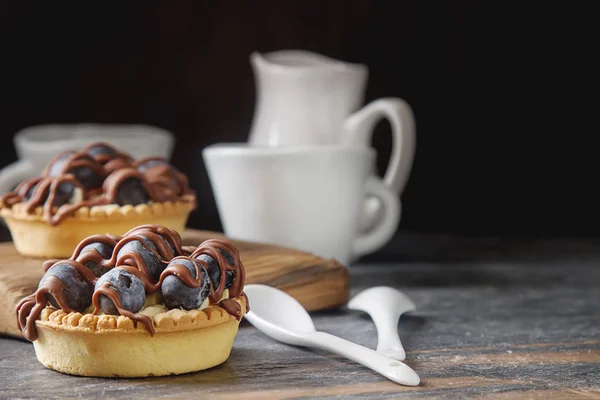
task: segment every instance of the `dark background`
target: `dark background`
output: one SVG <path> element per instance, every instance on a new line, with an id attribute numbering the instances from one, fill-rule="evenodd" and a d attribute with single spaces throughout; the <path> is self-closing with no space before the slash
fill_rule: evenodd
<path id="1" fill-rule="evenodd" d="M 5 166 L 16 159 L 11 136 L 28 125 L 57 122 L 149 123 L 165 128 L 178 136 L 173 163 L 189 175 L 201 203 L 189 222 L 192 227 L 219 230 L 220 224 L 200 153 L 203 147 L 216 141 L 246 141 L 254 109 L 254 81 L 248 59 L 251 52 L 295 48 L 316 51 L 342 60 L 369 64 L 370 74 L 366 102 L 384 96 L 400 96 L 413 107 L 417 125 L 417 150 L 413 172 L 402 198 L 404 212 L 400 230 L 406 232 L 483 236 L 592 236 L 600 234 L 597 145 L 595 139 L 599 132 L 597 86 L 598 23 L 591 2 L 373 1 L 332 0 L 328 1 L 230 1 L 56 2 L 0 1 L 0 164 Z M 374 144 L 379 151 L 379 168 L 386 166 L 390 145 L 389 127 L 383 122 L 377 129 Z"/>

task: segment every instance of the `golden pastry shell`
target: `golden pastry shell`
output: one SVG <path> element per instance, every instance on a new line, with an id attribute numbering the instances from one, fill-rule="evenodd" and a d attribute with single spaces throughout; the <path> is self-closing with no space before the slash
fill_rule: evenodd
<path id="1" fill-rule="evenodd" d="M 167 201 L 160 203 L 148 203 L 136 205 L 128 205 L 120 206 L 116 204 L 95 206 L 89 207 L 85 206 L 78 209 L 72 216 L 66 217 L 66 219 L 73 218 L 88 221 L 105 221 L 109 220 L 116 221 L 127 219 L 141 219 L 174 215 L 180 214 L 184 212 L 191 212 L 195 207 L 195 202 L 191 201 Z M 7 217 L 24 220 L 38 220 L 43 221 L 43 207 L 41 206 L 35 208 L 31 213 L 27 212 L 26 203 L 21 202 L 15 204 L 10 208 L 2 207 L 0 211 L 0 215 Z"/>
<path id="2" fill-rule="evenodd" d="M 90 313 L 68 312 L 48 306 L 41 313 L 36 325 L 51 329 L 106 334 L 116 332 L 120 333 L 125 332 L 149 334 L 144 324 L 121 315 L 95 315 Z M 176 332 L 206 328 L 222 324 L 237 319 L 221 307 L 215 304 L 200 310 L 191 310 L 173 309 L 159 313 L 152 317 L 154 329 L 156 333 Z M 246 307 L 246 301 L 244 297 L 231 298 L 239 304 L 244 315 Z"/>

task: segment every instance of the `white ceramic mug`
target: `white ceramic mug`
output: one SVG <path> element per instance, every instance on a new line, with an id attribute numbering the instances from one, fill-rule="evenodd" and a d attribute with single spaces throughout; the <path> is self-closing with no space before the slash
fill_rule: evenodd
<path id="1" fill-rule="evenodd" d="M 102 141 L 114 146 L 118 149 L 130 154 L 135 158 L 139 158 L 151 156 L 160 156 L 170 160 L 174 144 L 174 137 L 172 133 L 158 127 L 143 125 L 80 124 L 54 124 L 28 127 L 17 133 L 14 138 L 14 143 L 19 160 L 5 167 L 0 170 L 0 194 L 4 194 L 12 189 L 23 180 L 39 175 L 50 161 L 59 153 L 70 150 L 80 150 L 90 143 Z"/>
<path id="2" fill-rule="evenodd" d="M 334 258 L 345 264 L 362 255 L 373 252 L 385 245 L 396 231 L 400 218 L 401 209 L 397 195 L 378 178 L 371 175 L 376 153 L 374 149 L 362 146 L 344 146 L 336 145 L 284 147 L 275 148 L 250 146 L 246 144 L 214 144 L 203 149 L 203 155 L 225 234 L 234 239 L 265 242 L 303 250 L 324 257 Z M 367 196 L 374 196 L 382 202 L 384 215 L 376 226 L 367 233 L 359 233 L 359 222 Z"/>

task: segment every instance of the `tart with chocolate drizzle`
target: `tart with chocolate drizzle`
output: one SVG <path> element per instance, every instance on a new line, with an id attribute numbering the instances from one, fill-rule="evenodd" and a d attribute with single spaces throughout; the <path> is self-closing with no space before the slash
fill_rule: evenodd
<path id="1" fill-rule="evenodd" d="M 23 255 L 37 257 L 68 257 L 74 246 L 82 239 L 91 235 L 107 232 L 122 234 L 135 226 L 148 223 L 164 225 L 179 231 L 183 230 L 190 213 L 196 206 L 196 196 L 189 186 L 187 177 L 163 158 L 153 157 L 136 160 L 105 143 L 92 143 L 79 152 L 69 151 L 58 155 L 48 164 L 41 176 L 25 180 L 13 191 L 0 198 L 0 214 L 8 224 L 17 250 Z"/>
<path id="2" fill-rule="evenodd" d="M 224 362 L 229 356 L 240 320 L 249 309 L 248 300 L 243 292 L 245 273 L 236 246 L 225 240 L 207 240 L 196 247 L 182 246 L 180 234 L 170 228 L 156 225 L 141 225 L 122 235 L 93 235 L 80 242 L 67 260 L 50 259 L 42 264 L 45 272 L 35 293 L 24 298 L 16 307 L 16 318 L 25 338 L 33 342 L 38 360 L 48 368 L 75 375 L 135 377 L 178 374 L 206 369 Z"/>

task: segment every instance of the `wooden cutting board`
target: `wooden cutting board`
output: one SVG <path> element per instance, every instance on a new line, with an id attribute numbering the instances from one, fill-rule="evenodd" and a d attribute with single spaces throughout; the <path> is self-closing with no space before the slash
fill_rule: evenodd
<path id="1" fill-rule="evenodd" d="M 271 245 L 233 240 L 240 252 L 240 257 L 246 269 L 246 284 L 257 283 L 266 284 L 279 288 L 297 299 L 307 310 L 312 311 L 340 307 L 348 301 L 349 291 L 348 274 L 346 268 L 334 260 L 321 258 L 297 250 Z M 0 334 L 22 337 L 21 333 L 17 327 L 14 311 L 16 304 L 25 296 L 34 292 L 43 274 L 41 265 L 43 260 L 23 257 L 16 250 L 11 242 L 0 243 Z M 224 238 L 223 234 L 208 231 L 186 230 L 182 236 L 184 245 L 197 245 L 209 238 Z"/>

